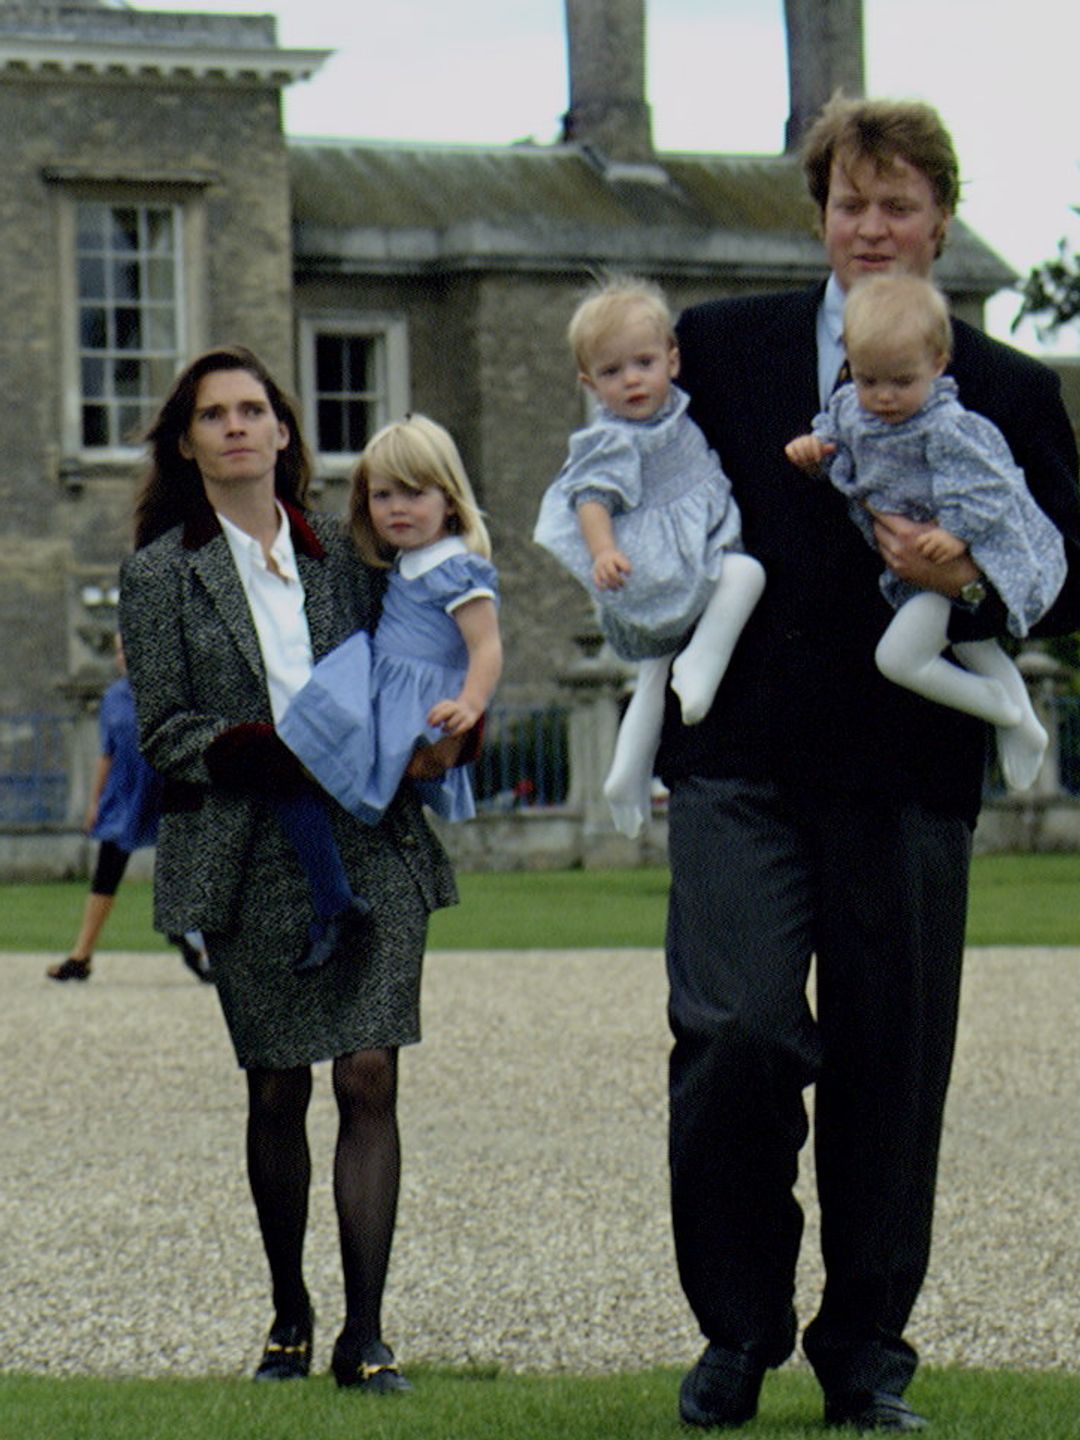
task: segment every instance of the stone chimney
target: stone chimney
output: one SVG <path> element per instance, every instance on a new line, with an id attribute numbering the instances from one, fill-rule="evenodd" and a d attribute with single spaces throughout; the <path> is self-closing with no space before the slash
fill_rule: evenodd
<path id="1" fill-rule="evenodd" d="M 790 110 L 785 133 L 785 147 L 789 153 L 797 148 L 806 130 L 822 107 L 838 88 L 853 99 L 865 93 L 862 0 L 785 0 L 788 59 Z"/>
<path id="2" fill-rule="evenodd" d="M 586 144 L 617 164 L 648 164 L 654 160 L 649 107 L 645 99 L 645 0 L 565 0 L 569 77 L 569 108 L 564 118 L 563 140 Z"/>

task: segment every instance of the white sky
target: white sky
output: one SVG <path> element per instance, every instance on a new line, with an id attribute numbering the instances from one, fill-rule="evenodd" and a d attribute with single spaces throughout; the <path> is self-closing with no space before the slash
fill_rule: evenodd
<path id="1" fill-rule="evenodd" d="M 867 93 L 929 100 L 953 131 L 965 182 L 962 217 L 1020 273 L 1053 254 L 1062 236 L 1080 250 L 1080 219 L 1070 209 L 1080 204 L 1080 7 L 1075 0 L 1025 0 L 1019 4 L 979 0 L 864 0 Z M 234 0 L 137 0 L 135 8 L 275 14 L 281 46 L 337 51 L 313 80 L 290 87 L 284 102 L 289 134 L 502 144 L 528 137 L 544 143 L 556 138 L 567 99 L 564 0 Z M 773 153 L 781 150 L 788 103 L 782 0 L 648 0 L 647 89 L 657 149 Z M 990 329 L 1005 337 L 1018 300 L 1007 293 L 990 304 Z M 1080 328 L 1075 327 L 1055 349 L 1080 353 Z M 1015 343 L 1040 348 L 1029 328 Z"/>

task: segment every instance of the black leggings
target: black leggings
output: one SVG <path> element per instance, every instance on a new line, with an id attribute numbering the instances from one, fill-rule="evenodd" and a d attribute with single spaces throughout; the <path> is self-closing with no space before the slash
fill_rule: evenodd
<path id="1" fill-rule="evenodd" d="M 123 850 L 113 842 L 105 840 L 100 843 L 91 885 L 91 893 L 104 896 L 114 896 L 130 859 L 130 852 Z"/>

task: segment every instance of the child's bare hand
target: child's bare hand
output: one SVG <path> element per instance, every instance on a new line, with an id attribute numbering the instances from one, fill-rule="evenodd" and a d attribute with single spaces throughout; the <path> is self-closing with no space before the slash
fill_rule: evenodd
<path id="1" fill-rule="evenodd" d="M 480 713 L 474 706 L 458 699 L 440 701 L 431 708 L 426 721 L 430 726 L 441 728 L 446 735 L 451 736 L 462 735 L 476 724 L 480 717 Z"/>
<path id="2" fill-rule="evenodd" d="M 632 565 L 626 556 L 616 548 L 594 555 L 593 572 L 593 581 L 599 589 L 610 590 L 622 588 L 626 577 L 632 573 Z"/>
<path id="3" fill-rule="evenodd" d="M 805 434 L 794 439 L 785 446 L 785 453 L 790 462 L 805 471 L 811 471 L 819 468 L 827 457 L 835 452 L 836 446 L 822 441 L 816 434 Z"/>
<path id="4" fill-rule="evenodd" d="M 915 547 L 919 555 L 937 564 L 943 564 L 958 558 L 968 550 L 964 541 L 939 527 L 924 532 L 915 542 Z"/>

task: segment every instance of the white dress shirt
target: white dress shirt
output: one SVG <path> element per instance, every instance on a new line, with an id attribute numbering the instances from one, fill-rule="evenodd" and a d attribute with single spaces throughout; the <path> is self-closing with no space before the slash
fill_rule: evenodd
<path id="1" fill-rule="evenodd" d="M 270 553 L 277 573 L 267 563 L 261 544 L 218 511 L 218 517 L 227 540 L 252 615 L 265 668 L 272 714 L 276 724 L 293 696 L 309 679 L 313 662 L 310 634 L 304 607 L 305 593 L 297 565 L 288 519 L 282 506 L 276 502 L 280 525 Z"/>
<path id="2" fill-rule="evenodd" d="M 816 327 L 819 393 L 820 408 L 824 410 L 835 387 L 837 376 L 846 357 L 842 338 L 843 312 L 846 296 L 834 274 L 830 274 L 822 301 L 818 309 Z"/>

